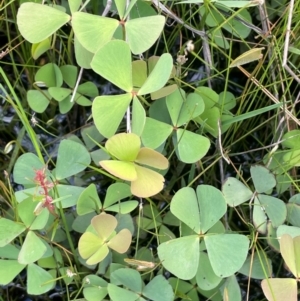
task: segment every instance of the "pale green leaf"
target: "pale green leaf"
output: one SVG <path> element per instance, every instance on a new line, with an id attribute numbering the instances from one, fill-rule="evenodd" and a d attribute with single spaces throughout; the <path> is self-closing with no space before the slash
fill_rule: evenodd
<path id="1" fill-rule="evenodd" d="M 111 283 L 112 283 L 125 286 L 127 288 L 132 291 L 137 292 L 141 294 L 144 284 L 138 271 L 131 269 L 120 268 L 120 269 L 114 271 L 111 275 Z"/>
<path id="2" fill-rule="evenodd" d="M 61 141 L 58 150 L 56 169 L 56 179 L 64 179 L 76 174 L 84 170 L 91 163 L 91 159 L 90 155 L 85 146 L 79 143 L 66 139 Z"/>
<path id="3" fill-rule="evenodd" d="M 107 190 L 103 206 L 105 209 L 105 210 L 113 204 L 117 203 L 118 202 L 122 199 L 131 196 L 130 187 L 128 184 L 122 183 L 115 183 L 111 185 L 110 185 Z M 119 204 L 116 205 L 119 206 Z"/>
<path id="4" fill-rule="evenodd" d="M 51 97 L 48 91 L 43 91 L 43 94 L 41 91 L 37 90 L 28 90 L 27 93 L 27 102 L 31 109 L 38 113 L 43 113 L 49 105 Z"/>
<path id="5" fill-rule="evenodd" d="M 127 162 L 114 160 L 104 160 L 99 162 L 100 166 L 113 175 L 124 180 L 131 181 L 133 181 L 137 179 L 137 174 L 135 166 L 135 164 L 131 162 Z"/>
<path id="6" fill-rule="evenodd" d="M 12 282 L 14 278 L 18 276 L 23 269 L 24 269 L 26 265 L 22 264 L 21 264 L 16 260 L 6 260 L 0 259 L 0 267 L 1 265 L 0 274 L 0 285 L 7 285 L 11 282 Z"/>
<path id="7" fill-rule="evenodd" d="M 131 101 L 132 97 L 128 92 L 127 94 L 118 95 L 110 96 L 104 96 L 96 97 L 93 102 L 92 107 L 92 112 L 94 121 L 96 126 L 98 130 L 104 137 L 108 138 L 114 135 L 118 128 Z"/>
<path id="8" fill-rule="evenodd" d="M 231 177 L 228 177 L 222 186 L 222 192 L 228 205 L 232 207 L 238 206 L 239 205 L 251 199 L 252 195 L 253 195 L 252 191 L 248 188 L 240 181 L 235 178 Z"/>
<path id="9" fill-rule="evenodd" d="M 84 190 L 80 195 L 77 204 L 76 208 L 78 216 L 79 215 L 84 215 L 91 212 L 97 212 L 102 207 L 95 184 L 92 183 L 87 187 Z"/>
<path id="10" fill-rule="evenodd" d="M 158 250 L 158 254 L 159 258 L 163 265 L 166 269 L 177 277 L 184 280 L 188 280 L 193 278 L 196 274 L 198 268 L 199 258 L 199 239 L 198 235 L 192 235 L 170 240 L 159 245 Z"/>
<path id="11" fill-rule="evenodd" d="M 262 207 L 257 197 L 255 197 L 254 200 L 253 215 L 252 220 L 253 218 L 253 223 L 258 231 L 261 233 L 265 234 L 267 230 L 267 218 L 263 205 Z"/>
<path id="12" fill-rule="evenodd" d="M 136 158 L 140 149 L 141 142 L 139 137 L 135 134 L 131 133 L 120 133 L 115 135 L 108 139 L 105 145 L 107 151 L 115 157 L 120 160 L 127 161 L 134 161 Z"/>
<path id="13" fill-rule="evenodd" d="M 205 235 L 204 240 L 206 245 L 209 258 L 214 271 L 216 275 L 223 278 L 228 277 L 232 275 L 240 269 L 245 262 L 248 251 L 249 244 L 249 240 L 246 236 L 238 234 L 217 234 L 215 235 Z"/>
<path id="14" fill-rule="evenodd" d="M 135 301 L 140 300 L 140 294 L 130 291 L 126 289 L 121 288 L 113 284 L 109 283 L 107 287 L 110 298 L 110 300 L 119 301 L 125 301 L 123 300 L 130 301 Z M 141 300 L 142 301 L 143 299 Z"/>
<path id="15" fill-rule="evenodd" d="M 172 126 L 166 123 L 164 123 L 155 119 L 147 117 L 143 133 L 142 134 L 141 138 L 144 145 L 153 149 L 157 148 L 164 143 L 173 130 Z"/>
<path id="16" fill-rule="evenodd" d="M 266 167 L 258 165 L 252 165 L 250 169 L 251 176 L 256 190 L 258 193 L 262 193 L 266 192 L 275 187 L 276 183 L 275 175 L 271 173 Z"/>
<path id="17" fill-rule="evenodd" d="M 91 63 L 92 69 L 106 79 L 114 84 L 121 89 L 127 92 L 131 92 L 133 88 L 132 81 L 132 71 L 131 54 L 130 49 L 127 43 L 123 41 L 119 40 L 113 40 L 108 43 L 99 49 L 96 53 Z M 168 66 L 163 67 L 168 69 Z"/>
<path id="18" fill-rule="evenodd" d="M 43 41 L 57 31 L 61 27 L 69 21 L 71 17 L 67 14 L 55 8 L 49 6 L 31 2 L 27 2 L 22 4 L 19 9 L 17 15 L 17 21 L 18 27 L 23 37 L 27 40 L 32 43 L 37 43 Z"/>
<path id="19" fill-rule="evenodd" d="M 269 218 L 274 228 L 275 227 L 276 228 L 283 224 L 286 218 L 287 214 L 287 209 L 285 203 L 281 200 L 277 198 L 271 196 L 259 194 L 258 193 L 257 197 L 261 205 L 261 206 Z"/>
<path id="20" fill-rule="evenodd" d="M 135 135 L 141 136 L 145 125 L 146 119 L 146 114 L 145 110 L 140 102 L 136 96 L 135 95 L 133 99 L 132 110 L 132 133 L 137 134 Z"/>
<path id="21" fill-rule="evenodd" d="M 26 228 L 23 224 L 19 223 L 17 223 L 8 219 L 2 218 L 0 218 L 0 247 L 3 247 L 8 244 L 16 237 L 23 232 Z"/>
<path id="22" fill-rule="evenodd" d="M 18 262 L 22 264 L 27 264 L 32 263 L 36 261 L 42 257 L 45 253 L 46 251 L 46 247 L 44 243 L 42 241 L 33 231 L 29 231 L 26 236 L 25 241 L 24 241 L 20 252 L 18 258 Z"/>
<path id="23" fill-rule="evenodd" d="M 90 257 L 98 251 L 103 248 L 104 243 L 99 237 L 94 234 L 90 232 L 86 232 L 79 238 L 78 248 L 80 256 L 84 259 L 86 259 Z"/>
<path id="24" fill-rule="evenodd" d="M 37 265 L 32 263 L 28 265 L 27 270 L 27 290 L 28 294 L 33 295 L 41 295 L 47 292 L 52 289 L 55 285 L 56 282 L 49 272 L 48 272 Z"/>
<path id="25" fill-rule="evenodd" d="M 218 286 L 222 279 L 223 278 L 219 277 L 215 274 L 213 270 L 209 259 L 207 253 L 203 252 L 200 252 L 199 263 L 199 265 L 196 276 L 197 285 L 198 285 L 200 289 L 207 290 L 211 290 Z"/>
<path id="26" fill-rule="evenodd" d="M 280 241 L 280 250 L 282 257 L 283 257 L 286 264 L 291 272 L 296 278 L 300 278 L 300 256 L 299 258 L 300 239 L 299 241 L 300 236 L 299 236 L 292 238 L 289 234 L 285 234 L 281 236 Z"/>
<path id="27" fill-rule="evenodd" d="M 212 186 L 208 185 L 199 185 L 196 190 L 197 194 L 197 197 L 200 209 L 200 230 L 202 234 L 206 232 L 218 222 L 226 212 L 227 208 L 225 200 L 221 192 L 216 188 Z"/>
<path id="28" fill-rule="evenodd" d="M 138 95 L 143 95 L 151 93 L 156 91 L 162 88 L 167 82 L 171 74 L 171 73 L 173 66 L 173 60 L 170 54 L 166 53 L 159 58 L 159 59 L 154 68 L 141 88 L 138 92 Z"/>
<path id="29" fill-rule="evenodd" d="M 162 275 L 157 275 L 159 276 L 154 277 L 146 286 L 143 290 L 143 295 L 149 299 L 155 301 L 173 301 L 174 299 L 174 293 L 171 286 L 166 278 Z"/>
<path id="30" fill-rule="evenodd" d="M 132 194 L 136 196 L 146 198 L 144 197 L 149 197 L 155 195 L 160 192 L 163 188 L 164 184 L 164 177 L 160 174 L 150 169 L 141 166 L 135 165 L 137 176 L 136 180 L 132 181 L 131 184 L 131 190 Z"/>
<path id="31" fill-rule="evenodd" d="M 189 187 L 185 187 L 177 191 L 174 196 L 171 203 L 170 209 L 173 215 L 183 222 L 188 226 L 196 233 L 200 233 L 200 210 L 198 201 L 194 189 Z"/>
<path id="32" fill-rule="evenodd" d="M 198 161 L 205 156 L 209 149 L 210 145 L 210 140 L 204 136 L 182 129 L 178 129 L 173 137 L 173 142 L 176 149 L 176 153 L 180 161 L 187 163 L 194 163 Z"/>
<path id="33" fill-rule="evenodd" d="M 121 254 L 125 253 L 129 248 L 132 240 L 132 236 L 131 232 L 127 229 L 123 229 L 115 235 L 107 244 L 109 248 L 110 248 Z"/>
<path id="34" fill-rule="evenodd" d="M 113 215 L 107 214 L 102 213 L 102 214 L 96 216 L 92 218 L 91 223 L 93 227 L 96 231 L 101 241 L 105 242 L 111 235 L 114 231 L 117 225 L 117 220 Z"/>
<path id="35" fill-rule="evenodd" d="M 156 41 L 160 35 L 163 29 L 165 22 L 165 17 L 161 15 L 152 16 L 140 18 L 132 19 L 125 23 L 126 39 L 130 46 L 131 52 L 134 54 L 140 54 L 148 50 Z"/>
<path id="36" fill-rule="evenodd" d="M 76 38 L 77 38 L 81 45 L 89 51 L 95 53 L 100 47 L 104 45 L 111 40 L 115 31 L 119 25 L 119 21 L 115 19 L 94 15 L 88 13 L 80 12 L 75 12 L 72 16 L 72 26 L 74 30 Z"/>
<path id="37" fill-rule="evenodd" d="M 236 66 L 240 66 L 260 59 L 263 57 L 262 50 L 265 48 L 263 47 L 261 48 L 254 48 L 249 50 L 242 54 L 232 61 L 230 65 L 228 66 L 231 68 Z"/>
<path id="38" fill-rule="evenodd" d="M 144 147 L 140 149 L 138 154 L 135 160 L 135 162 L 152 167 L 163 170 L 167 169 L 169 165 L 168 159 L 166 158 L 160 153 L 154 150 L 149 148 Z"/>
<path id="39" fill-rule="evenodd" d="M 297 301 L 297 282 L 295 279 L 283 278 L 271 278 L 269 279 L 264 279 L 261 284 L 264 293 L 268 301 Z"/>

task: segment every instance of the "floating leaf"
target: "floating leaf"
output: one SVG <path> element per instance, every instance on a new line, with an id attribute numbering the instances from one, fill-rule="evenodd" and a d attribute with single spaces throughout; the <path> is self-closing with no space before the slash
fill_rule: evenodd
<path id="1" fill-rule="evenodd" d="M 158 275 L 153 278 L 146 286 L 143 290 L 143 295 L 151 300 L 156 301 L 173 301 L 174 299 L 174 293 L 171 286 L 168 281 L 164 276 L 160 275 Z"/>
<path id="2" fill-rule="evenodd" d="M 255 197 L 254 200 L 253 219 L 253 223 L 259 232 L 265 234 L 267 230 L 267 216 L 265 212 L 263 205 L 262 207 L 257 197 Z"/>
<path id="3" fill-rule="evenodd" d="M 120 253 L 126 252 L 129 247 L 131 243 L 131 233 L 128 229 L 124 229 L 115 235 L 114 236 L 114 231 L 117 225 L 117 220 L 114 216 L 106 214 L 100 214 L 100 215 L 93 217 L 91 223 L 93 227 L 97 233 L 97 235 L 91 232 L 85 232 L 80 238 L 78 247 L 80 255 L 85 259 L 89 258 L 86 262 L 89 266 L 97 263 L 101 261 L 106 257 L 109 252 L 109 247 Z"/>
<path id="4" fill-rule="evenodd" d="M 159 245 L 158 250 L 158 255 L 161 261 L 163 266 L 169 271 L 177 277 L 184 280 L 188 280 L 193 278 L 197 273 L 199 258 L 199 239 L 198 235 L 192 235 L 170 240 Z"/>
<path id="5" fill-rule="evenodd" d="M 137 134 L 135 135 L 141 136 L 142 133 L 145 125 L 146 119 L 146 114 L 145 110 L 140 102 L 136 96 L 135 95 L 133 99 L 132 110 L 132 133 Z"/>
<path id="6" fill-rule="evenodd" d="M 211 265 L 208 255 L 204 252 L 200 252 L 199 265 L 198 270 L 196 276 L 197 285 L 198 285 L 200 289 L 207 290 L 211 290 L 218 286 L 219 284 L 222 280 L 222 278 L 217 276 L 214 272 Z"/>
<path id="7" fill-rule="evenodd" d="M 172 132 L 174 128 L 170 125 L 152 118 L 146 117 L 146 121 L 145 125 L 144 130 L 141 137 L 143 144 L 147 147 L 154 149 L 158 148 L 159 146 L 163 144 Z"/>
<path id="8" fill-rule="evenodd" d="M 157 152 L 153 150 L 144 148 L 140 149 L 140 138 L 136 135 L 132 133 L 121 133 L 110 138 L 106 143 L 106 145 L 110 153 L 121 159 L 123 161 L 111 160 L 104 160 L 99 162 L 101 166 L 112 174 L 122 179 L 131 181 L 131 193 L 140 197 L 146 197 L 154 195 L 161 191 L 163 187 L 164 179 L 162 175 L 150 169 L 141 166 L 135 163 L 147 164 L 151 167 L 157 167 L 164 169 L 168 167 L 168 163 L 167 159 Z"/>
<path id="9" fill-rule="evenodd" d="M 13 239 L 22 233 L 26 228 L 23 224 L 17 223 L 13 221 L 4 218 L 0 218 L 0 247 L 3 247 L 10 243 Z"/>
<path id="10" fill-rule="evenodd" d="M 276 186 L 276 181 L 275 177 L 268 169 L 263 166 L 257 165 L 252 165 L 250 169 L 251 176 L 256 190 L 259 193 L 263 193 L 267 192 L 271 189 Z"/>
<path id="11" fill-rule="evenodd" d="M 122 268 L 115 271 L 111 274 L 111 282 L 115 284 L 120 284 L 131 290 L 137 293 L 141 293 L 144 285 L 140 275 L 139 272 L 133 269 L 128 269 Z"/>
<path id="12" fill-rule="evenodd" d="M 32 263 L 28 265 L 27 270 L 27 290 L 28 294 L 35 295 L 41 295 L 47 292 L 52 289 L 55 285 L 55 281 L 51 274 L 37 265 Z"/>
<path id="13" fill-rule="evenodd" d="M 94 121 L 96 126 L 98 130 L 104 137 L 109 138 L 114 135 L 118 128 L 131 101 L 132 97 L 130 93 L 125 94 L 110 96 L 100 96 L 95 98 L 92 105 L 92 112 Z"/>
<path id="14" fill-rule="evenodd" d="M 156 16 L 152 16 L 140 18 L 132 19 L 125 23 L 126 39 L 130 46 L 131 52 L 134 54 L 140 54 L 148 50 L 155 42 L 158 38 L 162 31 L 165 23 L 165 18 L 161 14 Z"/>
<path id="15" fill-rule="evenodd" d="M 115 31 L 119 25 L 119 21 L 115 19 L 90 14 L 82 12 L 75 12 L 72 16 L 72 26 L 74 30 L 76 37 L 82 45 L 84 47 L 90 52 L 95 53 L 100 47 L 104 45 L 111 40 Z"/>
<path id="16" fill-rule="evenodd" d="M 200 209 L 200 223 L 201 233 L 205 233 L 216 224 L 225 213 L 227 208 L 225 200 L 222 194 L 219 190 L 212 186 L 208 185 L 199 185 L 196 191 Z"/>
<path id="17" fill-rule="evenodd" d="M 1 268 L 0 275 L 0 285 L 7 285 L 11 282 L 12 282 L 14 278 L 18 276 L 23 269 L 24 269 L 26 265 L 22 264 L 21 264 L 16 260 L 6 260 L 0 259 L 0 264 Z"/>
<path id="18" fill-rule="evenodd" d="M 179 159 L 180 160 L 185 163 L 194 163 L 198 161 L 205 156 L 209 149 L 210 145 L 210 140 L 204 136 L 188 131 L 184 129 L 177 129 L 173 137 L 173 142 L 176 148 L 176 153 Z"/>
<path id="19" fill-rule="evenodd" d="M 245 262 L 248 251 L 249 244 L 249 240 L 246 236 L 238 234 L 217 234 L 215 235 L 205 235 L 204 240 L 206 245 L 209 258 L 214 271 L 216 275 L 223 278 L 228 277 L 232 275 L 240 269 Z M 237 253 L 236 250 L 240 250 Z"/>
<path id="20" fill-rule="evenodd" d="M 153 167 L 158 169 L 162 169 L 163 170 L 168 168 L 169 164 L 168 160 L 161 154 L 157 152 L 152 149 L 143 147 L 144 148 L 141 148 L 135 160 L 137 163 Z"/>
<path id="21" fill-rule="evenodd" d="M 44 40 L 50 36 L 58 30 L 62 26 L 67 23 L 70 19 L 69 15 L 55 8 L 49 6 L 31 2 L 27 2 L 22 4 L 19 9 L 17 15 L 17 21 L 18 27 L 23 37 L 31 43 L 38 43 Z"/>
<path id="22" fill-rule="evenodd" d="M 131 92 L 133 88 L 132 83 L 132 71 L 131 54 L 130 49 L 127 43 L 119 40 L 115 40 L 111 41 L 99 49 L 96 53 L 91 63 L 91 66 L 94 71 L 117 86 L 118 87 L 127 92 Z"/>
<path id="23" fill-rule="evenodd" d="M 114 136 L 107 140 L 105 146 L 109 153 L 113 155 L 115 157 L 120 160 L 127 161 L 134 161 L 136 158 L 139 152 L 141 144 L 140 138 L 135 134 L 130 133 L 126 134 L 123 133 L 115 135 Z"/>
<path id="24" fill-rule="evenodd" d="M 90 164 L 91 160 L 90 155 L 86 148 L 82 144 L 75 142 L 71 140 L 65 140 L 61 141 L 59 146 L 57 158 L 56 171 L 56 179 L 62 179 L 67 178 L 78 173 L 82 171 Z"/>
<path id="25" fill-rule="evenodd" d="M 138 95 L 143 95 L 151 93 L 156 91 L 162 88 L 166 83 L 170 77 L 173 66 L 173 61 L 171 55 L 167 53 L 164 53 L 159 59 L 156 64 L 154 68 L 143 85 L 138 92 Z"/>
<path id="26" fill-rule="evenodd" d="M 136 165 L 135 168 L 137 173 L 137 177 L 136 180 L 132 181 L 131 184 L 131 190 L 132 194 L 137 196 L 140 197 L 149 197 L 155 195 L 160 192 L 163 188 L 164 184 L 164 177 L 158 173 L 150 169 L 140 166 Z"/>
<path id="27" fill-rule="evenodd" d="M 110 298 L 110 300 L 119 301 L 124 301 L 122 300 L 131 301 L 135 301 L 140 299 L 140 294 L 126 290 L 117 286 L 113 284 L 109 283 L 107 287 Z"/>
<path id="28" fill-rule="evenodd" d="M 271 278 L 273 279 L 264 279 L 261 284 L 264 293 L 268 301 L 297 301 L 297 283 L 295 279 Z"/>
<path id="29" fill-rule="evenodd" d="M 129 181 L 133 181 L 137 179 L 137 175 L 136 168 L 135 164 L 131 162 L 118 161 L 114 160 L 104 160 L 99 163 L 101 167 L 102 167 L 110 173 L 115 176 L 124 180 Z"/>
<path id="30" fill-rule="evenodd" d="M 96 212 L 103 206 L 100 202 L 95 184 L 90 184 L 80 195 L 77 204 L 76 208 L 78 216 L 79 215 L 84 215 L 91 212 Z"/>
<path id="31" fill-rule="evenodd" d="M 267 277 L 271 277 L 272 275 L 272 264 L 271 260 L 267 257 L 267 254 L 262 250 L 263 251 L 258 251 L 254 253 L 254 256 L 250 255 L 248 257 L 239 272 L 240 273 L 254 279 L 263 279 Z"/>
<path id="32" fill-rule="evenodd" d="M 25 240 L 23 244 L 20 252 L 18 258 L 19 263 L 23 264 L 27 264 L 32 263 L 36 261 L 42 257 L 45 253 L 47 248 L 43 242 L 33 231 L 29 231 L 26 236 Z"/>
<path id="33" fill-rule="evenodd" d="M 251 199 L 251 198 L 253 194 L 251 190 L 247 188 L 244 184 L 235 178 L 231 177 L 228 177 L 222 186 L 222 192 L 228 205 L 232 207 L 238 206 L 239 205 Z"/>
<path id="34" fill-rule="evenodd" d="M 189 187 L 185 187 L 177 191 L 172 200 L 171 204 L 170 209 L 173 215 L 183 222 L 188 226 L 196 233 L 200 233 L 201 229 L 200 228 L 200 215 L 199 210 L 200 210 L 198 202 L 195 191 Z"/>
<path id="35" fill-rule="evenodd" d="M 277 198 L 271 196 L 259 194 L 258 193 L 257 197 L 263 209 L 269 218 L 273 226 L 274 227 L 278 227 L 283 224 L 286 218 L 287 214 L 287 209 L 285 203 L 281 200 Z"/>
<path id="36" fill-rule="evenodd" d="M 296 278 L 300 278 L 300 236 L 299 236 L 292 238 L 289 234 L 285 234 L 281 236 L 280 241 L 280 250 L 281 254 L 284 259 L 285 262 L 289 269 Z"/>

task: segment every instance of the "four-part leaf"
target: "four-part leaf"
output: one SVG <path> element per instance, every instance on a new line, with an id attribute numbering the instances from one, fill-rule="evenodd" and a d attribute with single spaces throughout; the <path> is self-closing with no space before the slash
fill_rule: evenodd
<path id="1" fill-rule="evenodd" d="M 86 264 L 91 265 L 98 263 L 103 260 L 107 256 L 109 252 L 109 248 L 114 250 L 119 253 L 125 253 L 129 247 L 131 243 L 131 232 L 127 229 L 123 229 L 116 234 L 115 230 L 117 226 L 118 222 L 114 216 L 106 214 L 101 214 L 91 219 L 91 224 L 94 232 L 85 232 L 81 237 L 79 241 L 78 249 L 80 254 L 82 258 L 87 259 Z"/>
<path id="2" fill-rule="evenodd" d="M 106 170 L 115 176 L 124 180 L 131 182 L 131 190 L 132 194 L 141 197 L 148 197 L 156 194 L 162 190 L 164 182 L 163 176 L 154 170 L 144 167 L 144 165 L 154 168 L 163 170 L 168 168 L 168 160 L 161 154 L 149 148 L 141 148 L 141 142 L 139 137 L 132 133 L 127 134 L 125 133 L 114 135 L 114 136 L 107 140 L 105 145 L 107 150 L 111 155 L 111 156 L 119 160 L 106 160 L 100 161 L 100 165 Z"/>

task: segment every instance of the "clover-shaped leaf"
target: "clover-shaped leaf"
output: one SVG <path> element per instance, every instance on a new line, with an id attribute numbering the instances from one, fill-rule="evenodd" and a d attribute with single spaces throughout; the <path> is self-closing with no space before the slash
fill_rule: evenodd
<path id="1" fill-rule="evenodd" d="M 150 110 L 150 118 L 146 118 L 144 130 L 141 137 L 144 145 L 151 148 L 156 148 L 163 144 L 170 134 L 173 132 L 172 136 L 176 154 L 180 161 L 187 163 L 194 163 L 201 159 L 207 152 L 210 146 L 210 142 L 208 138 L 193 132 L 180 128 L 193 119 L 200 116 L 204 109 L 204 104 L 201 96 L 195 93 L 191 93 L 186 97 L 185 93 L 182 89 L 177 89 L 166 97 L 166 98 L 152 104 Z"/>
<path id="2" fill-rule="evenodd" d="M 92 111 L 95 124 L 100 133 L 109 139 L 116 131 L 123 118 L 125 113 L 133 98 L 135 98 L 133 109 L 133 119 L 132 121 L 133 131 L 139 134 L 142 132 L 145 121 L 145 112 L 142 105 L 138 106 L 137 102 L 139 102 L 135 95 L 143 95 L 155 92 L 163 88 L 169 79 L 173 68 L 173 61 L 170 54 L 163 54 L 157 61 L 155 66 L 152 70 L 148 77 L 143 76 L 139 83 L 142 84 L 137 92 L 136 82 L 136 78 L 140 76 L 143 72 L 144 64 L 134 64 L 134 68 L 132 67 L 130 47 L 126 42 L 119 40 L 115 40 L 109 42 L 97 51 L 90 65 L 94 71 L 127 93 L 126 94 L 105 96 L 96 97 L 92 106 Z M 133 72 L 138 73 L 133 76 Z M 137 129 L 138 126 L 142 128 Z"/>
<path id="3" fill-rule="evenodd" d="M 85 262 L 89 265 L 97 264 L 105 258 L 109 252 L 109 248 L 112 249 L 121 254 L 126 252 L 130 245 L 132 236 L 130 231 L 127 229 L 123 229 L 116 234 L 115 231 L 118 223 L 116 218 L 114 216 L 106 214 L 101 214 L 92 218 L 91 224 L 96 233 L 89 232 L 85 232 L 80 238 L 78 247 L 80 255 L 85 259 L 89 259 Z"/>
<path id="4" fill-rule="evenodd" d="M 163 189 L 164 177 L 151 169 L 141 166 L 144 165 L 159 169 L 166 169 L 168 166 L 168 160 L 161 154 L 149 148 L 140 148 L 141 144 L 140 138 L 136 134 L 130 133 L 121 133 L 109 138 L 105 145 L 107 150 L 112 156 L 117 158 L 119 160 L 106 160 L 100 161 L 100 165 L 106 170 L 117 177 L 127 181 L 131 181 L 131 193 L 139 197 L 148 197 L 156 194 Z"/>
<path id="5" fill-rule="evenodd" d="M 71 17 L 67 14 L 58 9 L 49 6 L 30 2 L 28 2 L 21 5 L 18 11 L 17 17 L 17 21 L 18 27 L 23 37 L 27 40 L 32 43 L 37 43 L 43 41 L 57 31 L 58 29 L 69 21 Z"/>
<path id="6" fill-rule="evenodd" d="M 118 27 L 121 26 L 126 34 L 126 40 L 130 49 L 133 54 L 140 54 L 147 50 L 155 43 L 162 31 L 165 23 L 165 17 L 159 15 L 133 19 L 126 21 L 119 21 L 115 19 L 90 14 L 81 12 L 74 12 L 72 16 L 72 24 L 76 37 L 83 46 L 89 51 L 94 53 L 104 45 L 111 40 Z"/>

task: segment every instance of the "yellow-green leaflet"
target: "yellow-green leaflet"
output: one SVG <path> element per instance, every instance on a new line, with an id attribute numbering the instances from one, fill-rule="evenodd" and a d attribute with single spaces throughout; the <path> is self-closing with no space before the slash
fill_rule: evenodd
<path id="1" fill-rule="evenodd" d="M 230 68 L 243 65 L 260 59 L 263 57 L 262 50 L 265 48 L 263 47 L 261 48 L 255 48 L 248 51 L 239 56 L 235 59 L 232 62 L 229 66 Z"/>

